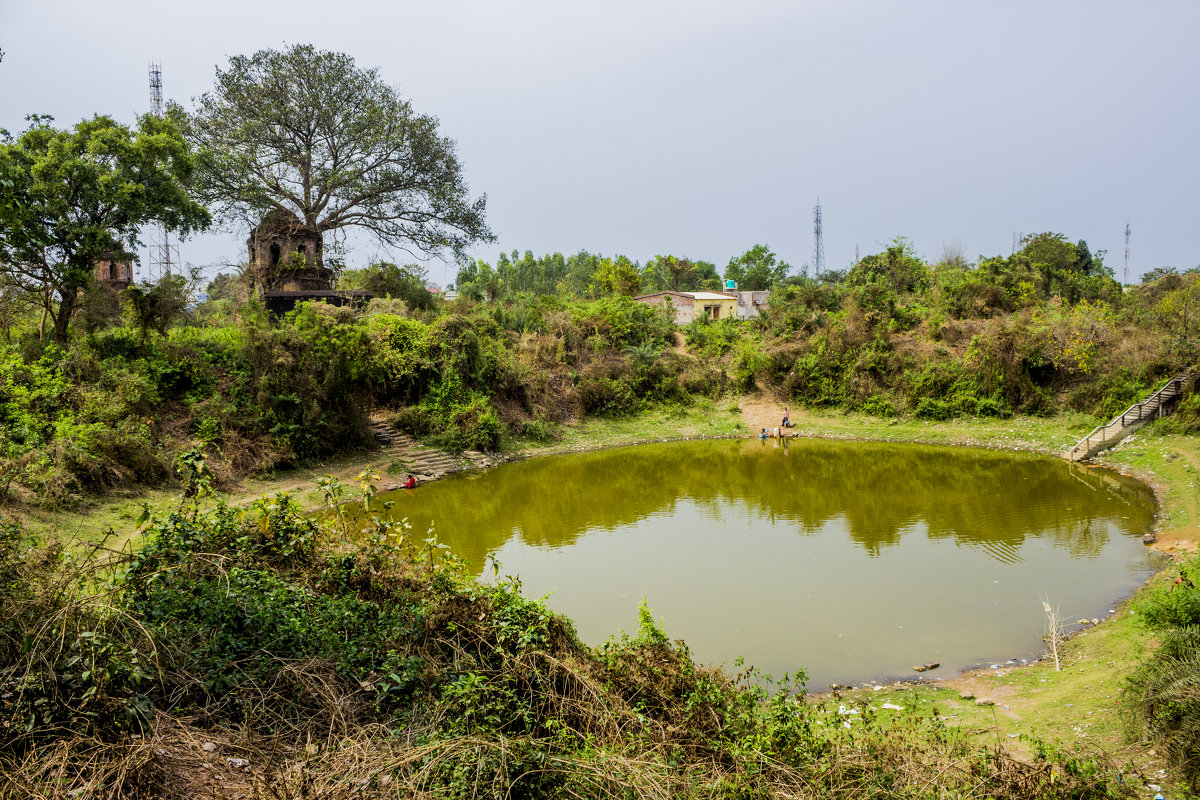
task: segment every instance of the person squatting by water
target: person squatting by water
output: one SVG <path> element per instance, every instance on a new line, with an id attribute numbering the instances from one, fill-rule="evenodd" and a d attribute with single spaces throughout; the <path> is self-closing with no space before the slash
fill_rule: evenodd
<path id="1" fill-rule="evenodd" d="M 760 440 L 764 440 L 768 438 L 768 433 L 766 427 L 762 428 L 759 436 Z"/>
<path id="2" fill-rule="evenodd" d="M 790 414 L 789 410 L 787 406 L 785 406 L 782 421 L 782 427 L 787 428 L 791 427 L 790 418 Z"/>
<path id="3" fill-rule="evenodd" d="M 410 472 L 407 477 L 401 488 L 406 489 L 411 489 L 416 487 L 417 482 L 414 476 Z"/>

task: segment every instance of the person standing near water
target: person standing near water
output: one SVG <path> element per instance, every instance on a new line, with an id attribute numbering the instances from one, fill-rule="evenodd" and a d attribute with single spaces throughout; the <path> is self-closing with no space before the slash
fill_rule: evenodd
<path id="1" fill-rule="evenodd" d="M 789 410 L 787 406 L 785 406 L 782 422 L 782 428 L 791 428 L 790 418 L 790 414 Z"/>

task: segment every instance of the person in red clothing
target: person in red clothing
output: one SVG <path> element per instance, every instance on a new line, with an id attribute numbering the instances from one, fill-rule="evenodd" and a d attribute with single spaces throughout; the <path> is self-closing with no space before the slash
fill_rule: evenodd
<path id="1" fill-rule="evenodd" d="M 406 479 L 401 488 L 408 489 L 415 488 L 417 482 L 415 478 L 412 474 L 408 474 Z"/>

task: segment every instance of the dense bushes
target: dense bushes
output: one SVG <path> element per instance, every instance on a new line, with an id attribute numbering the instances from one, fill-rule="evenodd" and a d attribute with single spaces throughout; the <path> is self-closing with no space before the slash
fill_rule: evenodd
<path id="1" fill-rule="evenodd" d="M 1193 790 L 1200 788 L 1200 592 L 1192 578 L 1200 576 L 1200 563 L 1194 559 L 1181 567 L 1173 581 L 1169 575 L 1142 596 L 1135 608 L 1142 622 L 1161 636 L 1161 646 L 1129 676 L 1122 700 L 1129 706 L 1130 715 L 1127 720 L 1131 737 L 1154 741 L 1170 762 L 1189 782 Z"/>
<path id="2" fill-rule="evenodd" d="M 1004 416 L 1013 413 L 1045 414 L 1069 409 L 1105 418 L 1122 410 L 1167 377 L 1196 362 L 1198 352 L 1170 335 L 1174 309 L 1191 301 L 1182 288 L 1140 289 L 1123 299 L 1108 273 L 1098 271 L 1084 244 L 1066 246 L 1059 236 L 1039 235 L 1030 239 L 1027 250 L 1006 259 L 984 259 L 977 268 L 960 262 L 938 264 L 926 272 L 905 241 L 860 261 L 840 284 L 801 279 L 774 294 L 761 322 L 748 331 L 766 330 L 768 359 L 760 372 L 762 382 L 796 402 L 817 406 L 831 405 L 886 414 L 893 408 L 935 420 L 961 415 Z M 712 353 L 734 350 L 748 332 L 744 327 L 732 338 L 702 338 L 700 327 L 690 341 Z M 1178 275 L 1168 274 L 1159 281 L 1181 283 Z M 1169 325 L 1146 324 L 1157 314 Z M 1036 260 L 1056 257 L 1055 267 Z"/>
<path id="3" fill-rule="evenodd" d="M 585 413 L 628 414 L 649 402 L 685 400 L 677 358 L 661 355 L 674 330 L 661 311 L 623 297 L 571 303 L 521 296 L 510 306 L 464 306 L 457 312 L 411 318 L 403 306 L 361 315 L 347 308 L 307 303 L 282 319 L 272 320 L 252 301 L 241 308 L 238 321 L 176 327 L 165 337 L 144 337 L 121 326 L 79 337 L 67 351 L 33 342 L 0 350 L 0 488 L 18 489 L 39 502 L 58 505 L 86 493 L 166 479 L 174 455 L 197 444 L 207 450 L 219 479 L 227 482 L 254 470 L 313 459 L 368 443 L 364 415 L 371 404 L 394 408 L 399 425 L 448 449 L 496 449 L 507 434 L 553 437 L 554 425 Z"/>
<path id="4" fill-rule="evenodd" d="M 388 408 L 399 426 L 446 449 L 499 449 L 510 436 L 552 439 L 561 424 L 586 415 L 632 415 L 650 404 L 764 389 L 799 404 L 939 420 L 961 415 L 1046 414 L 1069 410 L 1105 417 L 1119 412 L 1166 378 L 1195 363 L 1199 341 L 1191 323 L 1200 291 L 1195 274 L 1165 271 L 1123 296 L 1085 244 L 1038 233 L 1015 255 L 968 264 L 959 257 L 930 267 L 901 239 L 842 273 L 793 278 L 776 288 L 758 321 L 698 320 L 678 332 L 662 310 L 618 295 L 589 301 L 511 291 L 503 301 L 481 303 L 465 299 L 420 311 L 401 301 L 376 302 L 363 313 L 311 303 L 282 319 L 272 321 L 253 300 L 241 305 L 235 318 L 205 312 L 157 337 L 132 328 L 91 329 L 64 351 L 28 337 L 0 350 L 0 489 L 51 505 L 116 487 L 164 481 L 174 454 L 196 445 L 205 448 L 221 481 L 295 461 L 307 461 L 368 444 L 364 412 L 371 406 Z M 673 352 L 681 333 L 688 354 Z M 1177 425 L 1191 425 L 1188 405 Z"/>

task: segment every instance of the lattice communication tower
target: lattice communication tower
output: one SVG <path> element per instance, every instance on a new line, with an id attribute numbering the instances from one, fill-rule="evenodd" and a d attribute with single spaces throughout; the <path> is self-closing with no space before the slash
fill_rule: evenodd
<path id="1" fill-rule="evenodd" d="M 171 276 L 173 269 L 178 270 L 181 263 L 178 246 L 171 243 L 167 230 L 159 225 L 153 225 L 147 231 L 149 256 L 147 261 L 148 281 L 156 284 L 165 277 Z M 162 82 L 161 65 L 153 61 L 149 66 L 149 83 L 151 102 L 151 113 L 161 118 L 163 111 Z"/>
<path id="2" fill-rule="evenodd" d="M 813 263 L 815 276 L 819 276 L 824 272 L 825 261 L 823 239 L 822 208 L 818 197 L 813 214 L 814 246 Z"/>
<path id="3" fill-rule="evenodd" d="M 153 62 L 149 66 L 149 83 L 151 99 L 151 113 L 157 116 L 162 116 L 162 84 L 161 65 L 157 63 Z"/>
<path id="4" fill-rule="evenodd" d="M 1123 282 L 1128 285 L 1129 282 L 1129 257 L 1131 230 L 1131 226 L 1127 220 L 1125 231 L 1124 266 L 1124 277 Z"/>

